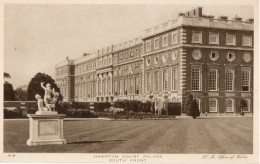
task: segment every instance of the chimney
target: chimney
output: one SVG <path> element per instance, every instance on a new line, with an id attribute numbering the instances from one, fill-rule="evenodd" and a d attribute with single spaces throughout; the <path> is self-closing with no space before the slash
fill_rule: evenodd
<path id="1" fill-rule="evenodd" d="M 228 17 L 226 16 L 220 16 L 217 18 L 221 21 L 227 21 Z"/>
<path id="2" fill-rule="evenodd" d="M 190 17 L 202 17 L 203 16 L 202 13 L 202 7 L 198 7 L 194 9 L 186 12 L 185 13 L 184 15 Z"/>
<path id="3" fill-rule="evenodd" d="M 252 18 L 250 18 L 245 21 L 248 23 L 253 23 L 254 21 L 254 19 Z"/>
<path id="4" fill-rule="evenodd" d="M 180 16 L 184 16 L 186 14 L 182 13 L 180 13 L 178 14 L 179 18 Z"/>
<path id="5" fill-rule="evenodd" d="M 69 60 L 69 57 L 67 55 L 66 60 Z"/>
<path id="6" fill-rule="evenodd" d="M 238 22 L 242 22 L 242 18 L 241 17 L 237 17 L 237 16 L 233 18 L 233 20 Z"/>
<path id="7" fill-rule="evenodd" d="M 88 53 L 84 53 L 83 56 L 84 57 L 88 55 Z"/>

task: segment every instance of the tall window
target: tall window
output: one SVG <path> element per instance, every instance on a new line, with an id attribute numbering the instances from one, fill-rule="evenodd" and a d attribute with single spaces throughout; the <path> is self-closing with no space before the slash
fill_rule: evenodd
<path id="1" fill-rule="evenodd" d="M 127 95 L 127 79 L 124 79 L 124 94 Z"/>
<path id="2" fill-rule="evenodd" d="M 151 51 L 151 40 L 147 40 L 149 41 L 146 41 L 146 52 L 149 51 Z"/>
<path id="3" fill-rule="evenodd" d="M 158 37 L 154 39 L 154 49 L 158 49 L 159 47 L 159 37 Z"/>
<path id="4" fill-rule="evenodd" d="M 252 44 L 252 36 L 250 35 L 243 35 L 242 40 L 242 45 L 245 46 L 250 46 L 251 48 Z"/>
<path id="5" fill-rule="evenodd" d="M 226 112 L 233 112 L 234 110 L 234 100 L 229 98 L 229 99 L 226 100 Z"/>
<path id="6" fill-rule="evenodd" d="M 192 68 L 192 78 L 191 76 L 192 80 L 192 90 L 196 91 L 197 89 L 197 91 L 200 90 L 200 78 L 201 74 L 200 76 L 201 72 L 201 69 L 199 68 Z"/>
<path id="7" fill-rule="evenodd" d="M 101 80 L 99 80 L 98 83 L 98 95 L 101 95 Z"/>
<path id="8" fill-rule="evenodd" d="M 178 33 L 177 32 L 173 32 L 172 35 L 172 44 L 177 44 L 178 40 Z"/>
<path id="9" fill-rule="evenodd" d="M 168 34 L 167 34 L 162 37 L 163 39 L 163 47 L 168 46 Z"/>
<path id="10" fill-rule="evenodd" d="M 163 91 L 168 91 L 168 70 L 166 69 L 164 70 L 163 71 Z"/>
<path id="11" fill-rule="evenodd" d="M 130 58 L 134 57 L 134 52 L 132 51 L 130 51 Z"/>
<path id="12" fill-rule="evenodd" d="M 226 86 L 226 91 L 233 91 L 234 87 L 234 70 L 229 69 L 227 70 L 226 71 L 226 85 L 225 88 Z"/>
<path id="13" fill-rule="evenodd" d="M 128 79 L 130 80 L 130 81 L 129 85 L 130 89 L 129 93 L 132 94 L 133 92 L 133 78 Z"/>
<path id="14" fill-rule="evenodd" d="M 107 79 L 103 80 L 103 95 L 107 94 L 106 93 L 106 84 L 107 80 L 105 80 Z"/>
<path id="15" fill-rule="evenodd" d="M 209 90 L 212 91 L 216 91 L 217 89 L 217 69 L 210 69 L 209 76 Z"/>
<path id="16" fill-rule="evenodd" d="M 250 91 L 250 70 L 242 70 L 242 91 Z"/>
<path id="17" fill-rule="evenodd" d="M 202 43 L 202 32 L 198 32 L 194 31 L 192 33 L 192 43 Z"/>
<path id="18" fill-rule="evenodd" d="M 138 77 L 136 75 L 135 80 L 135 93 L 138 94 L 139 94 L 139 88 L 138 81 Z"/>
<path id="19" fill-rule="evenodd" d="M 146 92 L 150 92 L 151 81 L 151 77 L 149 72 L 147 72 L 146 75 Z"/>
<path id="20" fill-rule="evenodd" d="M 217 99 L 213 98 L 212 97 L 209 101 L 209 112 L 217 112 Z"/>
<path id="21" fill-rule="evenodd" d="M 246 103 L 246 106 L 242 108 L 242 111 L 246 112 L 250 112 L 250 99 L 244 99 Z"/>
<path id="22" fill-rule="evenodd" d="M 116 96 L 118 93 L 118 87 L 116 79 L 114 82 L 114 92 Z"/>
<path id="23" fill-rule="evenodd" d="M 172 68 L 172 90 L 177 90 L 177 69 L 176 68 Z"/>
<path id="24" fill-rule="evenodd" d="M 156 93 L 157 92 L 159 91 L 159 71 L 157 70 L 155 70 L 154 74 L 154 78 L 155 82 L 154 80 L 155 88 L 154 87 Z"/>
<path id="25" fill-rule="evenodd" d="M 226 45 L 236 45 L 236 35 L 234 34 L 228 34 L 227 32 L 226 37 Z"/>
<path id="26" fill-rule="evenodd" d="M 119 85 L 119 94 L 122 95 L 123 95 L 123 80 L 120 80 Z"/>

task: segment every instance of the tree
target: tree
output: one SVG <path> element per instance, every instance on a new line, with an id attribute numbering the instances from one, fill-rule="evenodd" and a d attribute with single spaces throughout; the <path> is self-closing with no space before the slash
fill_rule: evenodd
<path id="1" fill-rule="evenodd" d="M 5 82 L 4 85 L 4 101 L 15 101 L 15 96 L 12 84 L 8 83 L 10 82 Z"/>
<path id="2" fill-rule="evenodd" d="M 46 74 L 42 73 L 37 73 L 31 80 L 29 83 L 28 87 L 27 94 L 28 95 L 27 100 L 32 101 L 36 100 L 35 97 L 36 94 L 39 94 L 43 99 L 44 95 L 44 90 L 45 89 L 41 88 L 41 82 L 44 82 L 44 87 L 47 83 L 51 84 L 51 88 L 54 88 L 56 92 L 60 93 L 60 87 L 59 89 L 54 79 L 52 79 L 52 77 Z M 60 100 L 62 100 L 62 95 L 60 94 L 59 99 Z"/>
<path id="3" fill-rule="evenodd" d="M 193 118 L 195 118 L 199 116 L 200 116 L 200 114 L 197 101 L 194 99 L 192 103 L 191 113 L 190 113 Z"/>
<path id="4" fill-rule="evenodd" d="M 193 97 L 190 93 L 187 97 L 185 104 L 185 107 L 186 113 L 189 117 L 190 116 L 191 106 L 192 108 Z"/>
<path id="5" fill-rule="evenodd" d="M 26 101 L 27 99 L 27 91 L 22 90 L 22 88 L 17 88 L 15 91 L 15 99 L 18 101 Z"/>
<path id="6" fill-rule="evenodd" d="M 5 81 L 4 84 L 4 101 L 15 101 L 15 97 L 13 88 L 12 84 L 7 81 Z M 4 79 L 9 78 L 11 78 L 10 74 L 5 72 L 4 73 Z"/>
<path id="7" fill-rule="evenodd" d="M 186 100 L 185 105 L 185 109 L 187 113 L 185 113 L 189 116 L 193 116 L 191 117 L 196 118 L 198 116 L 200 116 L 200 111 L 199 113 L 198 105 L 196 101 L 197 100 L 194 100 L 192 95 L 190 94 L 189 94 Z"/>
<path id="8" fill-rule="evenodd" d="M 4 73 L 4 78 L 11 78 L 10 74 L 5 72 Z"/>

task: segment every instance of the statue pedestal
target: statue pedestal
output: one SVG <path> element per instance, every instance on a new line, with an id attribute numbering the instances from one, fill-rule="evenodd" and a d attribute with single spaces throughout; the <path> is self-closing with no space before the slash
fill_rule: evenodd
<path id="1" fill-rule="evenodd" d="M 30 136 L 28 140 L 27 141 L 27 145 L 31 146 L 42 145 L 64 144 L 66 144 L 66 140 L 63 137 L 63 122 L 65 115 L 63 114 L 57 114 L 57 112 L 53 113 L 54 112 L 44 112 L 44 114 L 30 114 L 26 116 L 29 117 L 30 125 Z"/>

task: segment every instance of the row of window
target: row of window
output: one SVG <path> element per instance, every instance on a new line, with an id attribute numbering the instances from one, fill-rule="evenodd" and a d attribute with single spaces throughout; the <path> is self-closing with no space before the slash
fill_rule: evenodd
<path id="1" fill-rule="evenodd" d="M 219 33 L 215 32 L 209 32 L 209 44 L 218 45 L 219 45 Z M 197 43 L 202 44 L 202 32 L 200 31 L 193 31 L 192 34 L 192 43 Z M 226 39 L 225 37 L 226 43 L 226 45 L 231 45 L 236 46 L 236 34 L 226 33 Z M 252 35 L 243 35 L 242 38 L 242 46 L 245 46 L 252 47 Z M 171 33 L 171 40 L 172 40 L 171 44 L 173 45 L 178 43 L 178 34 L 176 31 Z M 169 45 L 169 43 L 168 34 L 166 34 L 162 36 L 162 47 L 165 47 Z M 154 39 L 154 50 L 159 49 L 160 47 L 160 39 L 161 38 L 157 37 L 155 38 Z M 148 52 L 152 50 L 152 45 L 151 40 L 147 40 L 145 43 L 146 48 L 146 52 Z"/>
<path id="2" fill-rule="evenodd" d="M 92 98 L 95 96 L 95 91 L 94 93 L 95 89 L 93 88 L 97 85 L 94 85 L 92 82 L 91 84 L 79 85 L 75 86 L 75 96 L 76 100 L 78 97 L 79 99 Z"/>
<path id="3" fill-rule="evenodd" d="M 194 91 L 199 91 L 201 90 L 202 82 L 201 68 L 197 67 L 199 68 L 192 68 L 191 73 L 191 89 Z M 218 70 L 219 69 L 211 68 L 210 67 L 209 74 L 209 90 L 212 91 L 218 91 L 218 86 L 219 80 L 218 75 L 219 77 Z M 235 70 L 233 69 L 226 69 L 225 76 L 225 90 L 228 91 L 234 91 L 235 77 Z M 250 91 L 251 69 L 247 68 L 242 68 L 242 73 L 241 90 L 244 91 Z"/>
<path id="4" fill-rule="evenodd" d="M 229 45 L 236 46 L 236 34 L 226 33 L 226 37 L 225 39 L 226 45 Z M 197 43 L 202 44 L 202 32 L 200 31 L 193 31 L 192 34 L 192 43 Z M 219 43 L 219 33 L 215 32 L 209 32 L 209 44 L 214 44 L 218 45 Z M 252 47 L 252 35 L 243 35 L 242 38 L 242 46 L 245 46 Z"/>
<path id="5" fill-rule="evenodd" d="M 162 71 L 156 70 L 153 73 L 153 80 L 155 81 L 152 81 L 152 77 L 151 72 L 146 72 L 145 78 L 146 82 L 146 92 L 148 93 L 152 91 L 157 92 L 161 91 L 159 89 L 160 78 L 159 77 L 161 71 L 162 77 L 162 89 L 160 89 L 164 92 L 167 92 L 169 90 L 169 84 L 168 69 L 163 69 Z M 177 69 L 178 68 L 175 67 L 171 68 L 171 88 L 172 91 L 176 91 L 177 89 Z"/>
<path id="6" fill-rule="evenodd" d="M 100 80 L 97 82 L 98 84 L 97 92 L 99 96 L 102 95 L 108 95 L 112 94 L 111 89 L 112 79 L 111 78 L 109 79 L 100 81 L 102 80 Z"/>
<path id="7" fill-rule="evenodd" d="M 67 69 L 65 68 L 61 69 L 58 69 L 56 72 L 56 76 L 60 76 L 68 74 L 67 73 Z"/>
<path id="8" fill-rule="evenodd" d="M 234 112 L 235 110 L 235 103 L 234 99 L 230 98 L 229 98 L 225 100 L 225 112 Z M 216 98 L 213 98 L 209 99 L 209 112 L 218 112 L 218 99 Z M 242 111 L 246 112 L 250 112 L 250 99 L 244 99 L 246 103 L 246 106 L 242 108 Z M 201 112 L 200 105 L 200 99 L 196 98 L 195 99 L 199 105 L 199 108 Z"/>
<path id="9" fill-rule="evenodd" d="M 130 50 L 129 53 L 129 57 L 130 59 L 136 57 L 134 56 L 139 57 L 141 53 L 139 52 L 141 52 L 139 48 L 135 50 Z M 124 52 L 120 52 L 119 55 L 119 61 L 127 60 L 128 58 L 128 51 Z M 114 62 L 117 63 L 117 55 L 114 55 Z"/>
<path id="10" fill-rule="evenodd" d="M 168 59 L 169 57 L 168 53 L 169 54 L 170 54 L 172 60 L 175 61 L 177 60 L 177 52 L 178 51 L 174 50 L 170 52 L 165 52 L 161 54 L 156 54 L 158 55 L 154 56 L 154 63 L 157 64 L 159 63 L 160 57 L 160 55 L 162 59 L 161 59 L 164 64 Z M 151 57 L 149 56 L 147 57 L 146 58 L 146 64 L 148 67 L 151 63 Z"/>
<path id="11" fill-rule="evenodd" d="M 67 87 L 60 87 L 60 92 L 63 97 L 63 99 L 67 99 Z"/>
<path id="12" fill-rule="evenodd" d="M 85 72 L 94 68 L 96 68 L 96 62 L 94 61 L 90 63 L 88 63 L 77 65 L 75 67 L 75 73 L 80 73 Z"/>
<path id="13" fill-rule="evenodd" d="M 194 51 L 193 49 L 192 55 L 193 59 L 198 60 L 200 60 L 202 56 L 202 53 L 200 49 L 195 49 Z M 235 60 L 236 56 L 234 52 L 233 51 L 229 51 L 226 53 L 226 57 L 227 61 L 232 62 Z M 244 52 L 242 56 L 242 58 L 244 61 L 245 62 L 250 62 L 252 60 L 252 56 L 250 52 Z M 210 52 L 210 56 L 209 56 L 212 61 L 214 61 L 218 60 L 219 56 L 218 52 L 217 50 L 213 50 Z"/>
<path id="14" fill-rule="evenodd" d="M 175 31 L 171 33 L 171 44 L 173 45 L 178 43 L 178 33 L 179 32 Z M 165 47 L 169 45 L 169 41 L 168 34 L 166 34 L 162 36 L 162 47 Z M 156 37 L 155 39 L 154 37 L 154 50 L 159 49 L 160 47 L 160 37 Z M 146 43 L 146 52 L 151 51 L 151 40 L 147 40 Z"/>
<path id="15" fill-rule="evenodd" d="M 139 81 L 139 77 L 137 76 L 133 76 L 135 77 L 130 77 L 128 81 L 128 79 L 124 79 L 116 80 L 114 82 L 114 94 L 117 95 L 127 95 L 136 94 L 138 95 L 140 91 Z M 129 82 L 129 86 L 128 84 Z"/>

